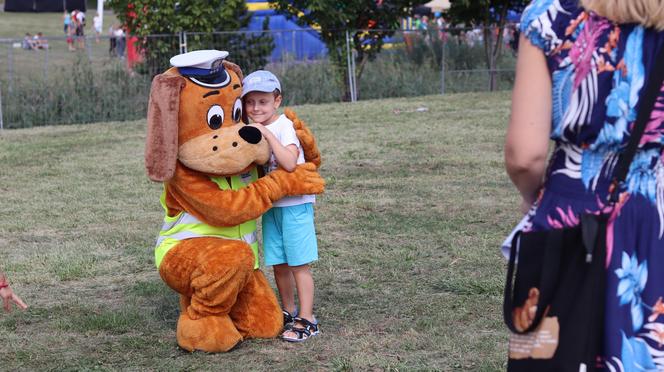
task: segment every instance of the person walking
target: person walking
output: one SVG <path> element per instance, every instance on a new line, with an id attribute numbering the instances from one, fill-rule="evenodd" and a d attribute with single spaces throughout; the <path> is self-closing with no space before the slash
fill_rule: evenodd
<path id="1" fill-rule="evenodd" d="M 516 79 L 512 99 L 512 112 L 505 143 L 506 170 L 521 196 L 521 210 L 528 213 L 523 231 L 542 231 L 579 225 L 579 214 L 603 211 L 617 160 L 629 140 L 642 93 L 656 66 L 664 62 L 656 59 L 664 45 L 664 0 L 534 0 L 522 14 Z M 626 179 L 608 223 L 606 241 L 606 284 L 603 352 L 599 361 L 604 368 L 614 371 L 651 370 L 664 369 L 664 243 L 664 87 L 662 87 Z M 550 138 L 555 145 L 547 165 Z"/>
<path id="2" fill-rule="evenodd" d="M 93 18 L 93 26 L 95 33 L 95 35 L 96 43 L 100 43 L 100 37 L 102 30 L 102 19 L 99 13 L 97 12 L 95 16 Z"/>

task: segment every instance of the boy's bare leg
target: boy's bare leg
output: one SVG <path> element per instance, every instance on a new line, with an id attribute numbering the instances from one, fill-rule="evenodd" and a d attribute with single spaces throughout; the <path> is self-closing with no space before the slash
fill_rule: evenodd
<path id="1" fill-rule="evenodd" d="M 281 264 L 279 265 L 274 265 L 273 269 L 275 277 L 275 281 L 279 292 L 283 309 L 292 314 L 294 313 L 296 308 L 295 303 L 294 296 L 295 284 L 293 280 L 293 275 L 290 267 L 286 264 Z"/>
<path id="2" fill-rule="evenodd" d="M 309 264 L 298 266 L 290 267 L 294 277 L 297 290 L 300 308 L 299 317 L 306 319 L 313 323 L 314 321 L 313 313 L 314 285 L 313 278 Z"/>
<path id="3" fill-rule="evenodd" d="M 290 267 L 291 270 L 295 279 L 299 303 L 300 307 L 298 316 L 311 322 L 314 323 L 313 309 L 314 289 L 313 277 L 309 265 L 305 264 L 300 266 Z M 297 333 L 291 330 L 287 330 L 282 335 L 287 338 L 296 338 L 298 337 Z M 300 327 L 304 327 L 304 324 L 299 324 L 296 321 L 296 326 Z"/>

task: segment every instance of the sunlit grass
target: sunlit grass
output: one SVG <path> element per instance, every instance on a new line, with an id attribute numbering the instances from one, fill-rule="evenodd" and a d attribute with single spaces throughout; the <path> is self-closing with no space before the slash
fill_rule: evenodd
<path id="1" fill-rule="evenodd" d="M 248 340 L 228 354 L 186 353 L 177 348 L 174 335 L 179 306 L 176 294 L 163 284 L 153 264 L 152 247 L 163 215 L 158 200 L 162 187 L 147 180 L 142 169 L 145 120 L 3 131 L 0 141 L 0 266 L 7 272 L 17 292 L 32 306 L 28 311 L 0 315 L 0 370 L 58 370 L 123 369 L 178 370 L 503 370 L 507 335 L 501 322 L 501 291 L 505 267 L 498 246 L 518 218 L 517 199 L 502 166 L 502 143 L 508 115 L 508 93 L 447 95 L 296 107 L 296 111 L 310 124 L 319 141 L 324 161 L 321 172 L 328 181 L 326 193 L 318 198 L 316 213 L 320 260 L 313 266 L 316 286 L 316 312 L 323 334 L 301 345 L 292 345 L 276 340 Z"/>

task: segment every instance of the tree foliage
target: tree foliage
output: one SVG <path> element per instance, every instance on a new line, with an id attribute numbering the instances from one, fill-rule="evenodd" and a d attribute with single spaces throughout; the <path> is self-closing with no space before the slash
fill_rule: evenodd
<path id="1" fill-rule="evenodd" d="M 251 14 L 247 12 L 245 0 L 107 0 L 107 4 L 114 12 L 129 34 L 142 38 L 142 44 L 147 66 L 154 72 L 162 70 L 168 66 L 168 59 L 179 52 L 180 41 L 176 34 L 182 32 L 188 32 L 187 47 L 189 51 L 200 49 L 216 49 L 230 51 L 229 59 L 240 64 L 246 71 L 262 67 L 266 64 L 274 46 L 272 37 L 268 33 L 246 34 L 229 33 L 225 31 L 237 31 L 247 26 L 250 20 Z"/>
<path id="2" fill-rule="evenodd" d="M 280 13 L 290 16 L 301 25 L 309 26 L 320 31 L 320 37 L 327 47 L 330 58 L 336 68 L 338 77 L 342 80 L 347 89 L 343 97 L 347 100 L 349 96 L 346 43 L 346 30 L 353 39 L 351 47 L 355 49 L 356 67 L 355 74 L 360 77 L 366 63 L 374 58 L 382 50 L 385 38 L 393 35 L 400 27 L 400 19 L 410 15 L 412 7 L 426 2 L 428 0 L 351 0 L 339 1 L 317 0 L 269 0 Z"/>
<path id="3" fill-rule="evenodd" d="M 514 11 L 521 12 L 529 2 L 529 0 L 454 0 L 448 16 L 451 22 L 468 26 L 483 26 L 483 36 L 487 69 L 490 69 L 490 89 L 494 90 L 496 82 L 494 70 L 501 55 L 503 42 L 503 33 L 507 20 L 508 11 L 512 10 Z"/>

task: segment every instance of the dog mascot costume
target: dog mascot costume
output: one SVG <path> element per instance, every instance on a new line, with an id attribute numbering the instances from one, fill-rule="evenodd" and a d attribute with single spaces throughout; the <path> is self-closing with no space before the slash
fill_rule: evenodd
<path id="1" fill-rule="evenodd" d="M 283 327 L 283 317 L 275 295 L 258 266 L 258 247 L 255 219 L 269 209 L 274 201 L 288 195 L 317 194 L 323 192 L 324 182 L 317 172 L 320 161 L 320 155 L 311 132 L 291 111 L 286 113 L 295 124 L 307 161 L 291 173 L 279 170 L 259 179 L 257 166 L 268 161 L 271 150 L 259 130 L 243 123 L 241 96 L 243 76 L 239 66 L 224 60 L 228 52 L 205 50 L 178 55 L 171 59 L 172 68 L 154 78 L 151 89 L 148 113 L 148 129 L 145 152 L 146 170 L 150 179 L 165 183 L 161 203 L 166 213 L 155 251 L 155 261 L 164 282 L 180 295 L 180 314 L 177 324 L 177 343 L 188 351 L 225 352 L 246 338 L 275 338 Z"/>

